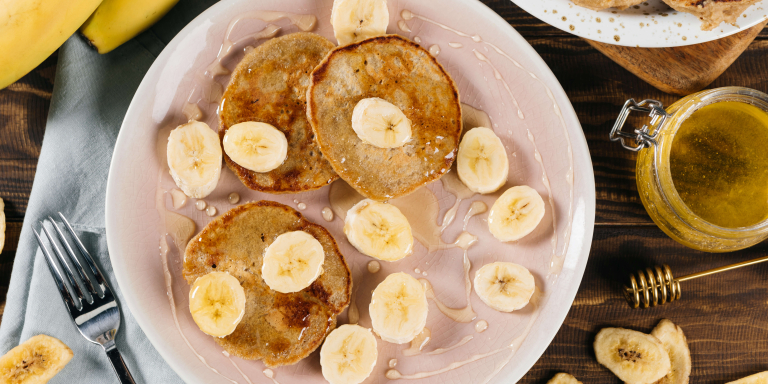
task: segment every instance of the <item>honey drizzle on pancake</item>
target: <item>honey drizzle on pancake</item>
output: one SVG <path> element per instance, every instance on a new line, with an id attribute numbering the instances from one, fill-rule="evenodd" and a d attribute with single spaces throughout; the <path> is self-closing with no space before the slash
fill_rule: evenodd
<path id="1" fill-rule="evenodd" d="M 535 74 L 528 70 L 504 51 L 494 44 L 483 40 L 481 36 L 476 34 L 472 35 L 457 30 L 446 25 L 414 13 L 409 10 L 405 9 L 401 12 L 402 19 L 406 21 L 416 18 L 451 32 L 459 36 L 469 38 L 474 42 L 482 44 L 491 48 L 498 54 L 506 59 L 519 69 L 526 72 L 530 77 L 538 81 L 543 87 L 552 104 L 553 111 L 560 121 L 567 148 L 567 153 L 569 160 L 569 167 L 565 175 L 566 181 L 569 187 L 569 203 L 562 252 L 556 252 L 556 257 L 551 261 L 550 266 L 549 277 L 556 279 L 562 269 L 564 258 L 569 245 L 572 228 L 574 201 L 574 190 L 573 185 L 574 174 L 572 146 L 570 140 L 570 136 L 559 106 L 550 88 Z M 420 42 L 416 36 L 413 41 Z"/>
<path id="2" fill-rule="evenodd" d="M 215 81 L 215 77 L 230 74 L 229 70 L 223 66 L 223 62 L 236 52 L 247 49 L 249 43 L 274 37 L 280 32 L 281 27 L 270 23 L 263 29 L 255 33 L 247 35 L 235 41 L 231 40 L 232 31 L 239 22 L 246 19 L 256 19 L 268 22 L 272 22 L 284 19 L 289 19 L 291 23 L 303 31 L 310 31 L 314 29 L 317 23 L 317 17 L 309 14 L 301 14 L 278 11 L 251 11 L 243 14 L 231 20 L 227 28 L 223 42 L 215 60 L 209 64 L 204 73 L 195 77 L 195 83 L 186 103 L 183 108 L 183 112 L 188 119 L 198 120 L 204 116 L 199 108 L 199 103 L 204 100 L 209 103 L 218 103 L 223 93 L 223 87 Z"/>

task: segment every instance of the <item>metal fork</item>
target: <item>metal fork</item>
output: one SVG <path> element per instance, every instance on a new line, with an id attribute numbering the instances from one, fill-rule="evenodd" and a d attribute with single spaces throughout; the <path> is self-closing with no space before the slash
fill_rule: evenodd
<path id="1" fill-rule="evenodd" d="M 73 230 L 67 219 L 59 211 L 58 215 L 82 256 L 95 279 L 95 285 L 76 255 L 75 251 L 57 223 L 49 216 L 48 218 L 66 252 L 62 251 L 51 233 L 45 226 L 43 221 L 39 222 L 43 231 L 55 252 L 51 252 L 38 232 L 33 230 L 61 296 L 75 325 L 79 331 L 88 341 L 100 345 L 105 351 L 119 379 L 122 384 L 136 384 L 133 379 L 115 344 L 115 337 L 120 324 L 120 310 L 112 292 L 98 267 L 91 256 Z M 55 260 L 60 264 L 77 300 L 72 296 L 65 285 L 61 272 Z M 88 295 L 84 293 L 82 288 L 87 289 Z"/>

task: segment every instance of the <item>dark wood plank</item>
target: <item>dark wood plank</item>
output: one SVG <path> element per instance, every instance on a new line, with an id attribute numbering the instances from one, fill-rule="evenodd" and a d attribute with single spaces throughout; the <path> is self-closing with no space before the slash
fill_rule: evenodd
<path id="1" fill-rule="evenodd" d="M 630 309 L 621 294 L 621 287 L 626 284 L 630 274 L 640 269 L 664 263 L 668 264 L 674 274 L 680 276 L 702 270 L 763 256 L 768 252 L 768 243 L 762 243 L 750 249 L 729 254 L 708 254 L 689 249 L 675 242 L 656 227 L 614 227 L 596 227 L 589 262 L 579 291 L 569 314 L 554 340 L 539 361 L 519 383 L 544 383 L 556 373 L 562 371 L 569 372 L 586 384 L 621 383 L 615 376 L 596 362 L 592 345 L 596 333 L 603 327 L 616 326 L 648 332 L 663 318 L 668 318 L 682 327 L 688 339 L 693 361 L 691 383 L 723 383 L 754 373 L 768 369 L 768 362 L 761 357 L 768 349 L 768 328 L 764 323 L 768 287 L 762 284 L 768 272 L 768 263 L 732 271 L 683 283 L 681 300 L 651 309 Z"/>

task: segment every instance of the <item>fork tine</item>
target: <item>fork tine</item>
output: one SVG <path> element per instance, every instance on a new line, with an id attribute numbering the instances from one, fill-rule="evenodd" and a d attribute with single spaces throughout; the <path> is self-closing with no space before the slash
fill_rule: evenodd
<path id="1" fill-rule="evenodd" d="M 98 268 L 90 254 L 74 231 L 69 222 L 64 215 L 59 211 L 58 214 L 70 234 L 74 240 L 76 245 L 80 251 L 89 267 L 96 278 L 102 289 L 102 293 L 100 297 L 103 298 L 109 288 L 109 287 L 99 268 Z"/>
<path id="2" fill-rule="evenodd" d="M 60 272 L 50 252 L 38 232 L 33 227 L 33 232 L 43 253 L 50 272 L 54 280 L 62 298 L 68 306 L 74 308 L 76 306 L 71 295 L 65 286 Z"/>
<path id="3" fill-rule="evenodd" d="M 86 273 L 79 259 L 75 254 L 74 251 L 56 222 L 49 216 L 48 218 L 51 222 L 54 228 L 58 235 L 60 240 L 64 247 L 69 257 L 74 263 L 75 268 L 86 287 L 92 295 L 96 295 L 101 293 L 96 291 L 91 280 Z M 90 304 L 94 303 L 92 297 L 89 302 Z"/>
<path id="4" fill-rule="evenodd" d="M 45 226 L 43 222 L 40 222 L 42 227 L 43 231 L 51 244 L 55 254 L 59 262 L 63 267 L 64 273 L 68 278 L 75 292 L 81 303 L 83 302 L 84 296 L 82 291 L 68 263 L 67 262 L 63 253 L 59 248 L 51 234 Z"/>

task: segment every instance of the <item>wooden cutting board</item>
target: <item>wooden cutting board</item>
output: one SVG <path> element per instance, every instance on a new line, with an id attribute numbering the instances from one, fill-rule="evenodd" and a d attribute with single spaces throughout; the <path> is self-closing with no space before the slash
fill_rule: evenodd
<path id="1" fill-rule="evenodd" d="M 767 20 L 751 28 L 721 39 L 705 43 L 682 47 L 668 48 L 643 48 L 618 46 L 587 40 L 592 46 L 635 75 L 657 88 L 665 92 L 678 95 L 687 95 L 705 88 L 724 72 L 742 53 L 750 44 L 761 30 L 766 26 Z"/>

